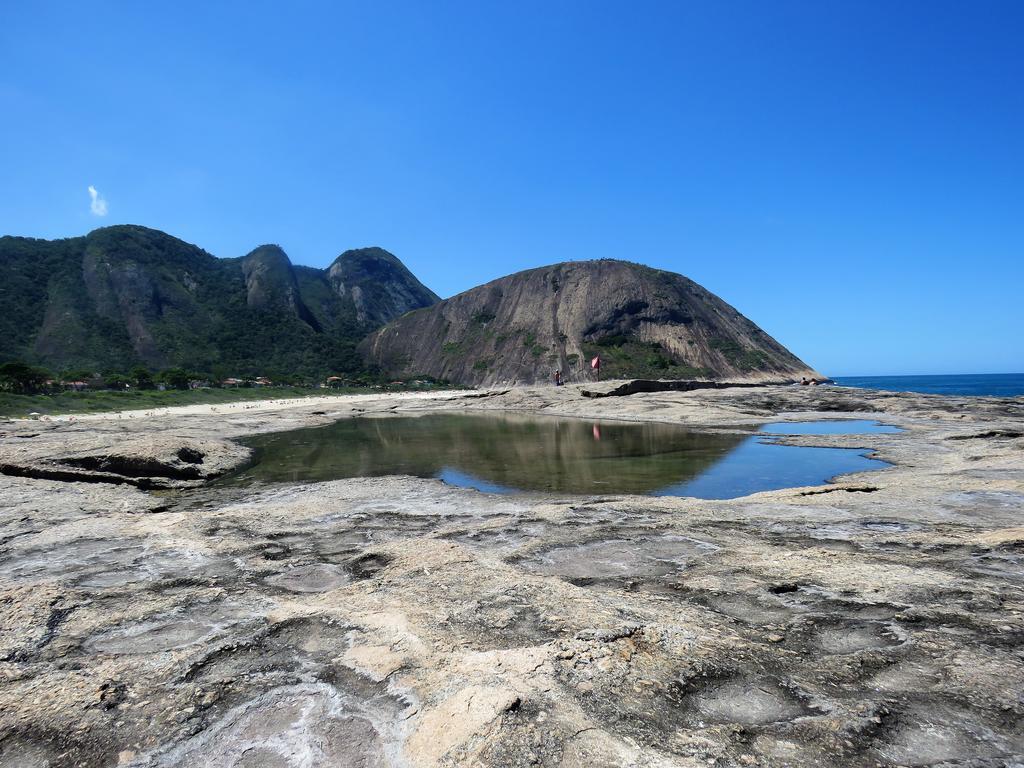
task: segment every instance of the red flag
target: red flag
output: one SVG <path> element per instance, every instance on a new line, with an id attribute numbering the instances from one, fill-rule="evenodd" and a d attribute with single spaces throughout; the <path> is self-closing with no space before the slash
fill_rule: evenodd
<path id="1" fill-rule="evenodd" d="M 595 356 L 591 362 L 592 369 L 599 370 L 601 366 L 601 361 L 599 356 Z"/>

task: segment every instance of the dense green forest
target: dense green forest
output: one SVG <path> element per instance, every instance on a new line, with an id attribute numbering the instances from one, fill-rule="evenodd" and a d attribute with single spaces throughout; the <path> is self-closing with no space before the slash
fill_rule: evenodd
<path id="1" fill-rule="evenodd" d="M 21 361 L 57 372 L 80 371 L 96 375 L 125 374 L 140 365 L 153 373 L 175 368 L 213 379 L 262 376 L 287 381 L 366 372 L 355 346 L 369 332 L 397 314 L 438 300 L 393 256 L 378 248 L 343 253 L 327 270 L 293 266 L 279 246 L 261 246 L 243 258 L 221 259 L 165 233 L 137 226 L 115 226 L 96 230 L 83 237 L 52 241 L 13 237 L 0 237 L 0 259 L 5 279 L 0 282 L 0 362 Z"/>

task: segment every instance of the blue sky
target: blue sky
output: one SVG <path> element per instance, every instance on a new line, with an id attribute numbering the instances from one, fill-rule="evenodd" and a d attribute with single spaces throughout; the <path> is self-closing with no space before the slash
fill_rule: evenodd
<path id="1" fill-rule="evenodd" d="M 50 238 L 78 235 L 105 224 L 138 223 L 168 231 L 219 256 L 238 256 L 267 241 L 281 244 L 296 263 L 324 266 L 345 248 L 376 244 L 396 253 L 430 288 L 447 296 L 512 271 L 569 259 L 624 258 L 685 274 L 723 297 L 815 367 L 832 375 L 1023 371 L 1024 363 L 1024 69 L 1024 4 L 1016 2 L 709 2 L 44 3 L 0 2 L 0 232 Z"/>

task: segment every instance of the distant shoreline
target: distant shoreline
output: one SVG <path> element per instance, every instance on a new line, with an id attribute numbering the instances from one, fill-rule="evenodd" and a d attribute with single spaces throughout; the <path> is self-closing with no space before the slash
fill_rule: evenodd
<path id="1" fill-rule="evenodd" d="M 0 392 L 0 419 L 26 418 L 34 411 L 45 417 L 87 417 L 91 415 L 142 414 L 174 408 L 196 408 L 203 413 L 221 406 L 226 410 L 274 407 L 318 400 L 325 402 L 344 395 L 380 396 L 385 390 L 350 388 L 325 390 L 294 387 L 264 387 L 266 388 L 208 389 L 194 391 L 152 390 L 125 392 L 64 392 L 52 395 L 17 395 Z M 831 381 L 838 386 L 862 389 L 956 396 L 1024 397 L 1024 374 L 958 374 L 956 375 L 834 377 Z M 407 393 L 421 391 L 410 388 Z"/>

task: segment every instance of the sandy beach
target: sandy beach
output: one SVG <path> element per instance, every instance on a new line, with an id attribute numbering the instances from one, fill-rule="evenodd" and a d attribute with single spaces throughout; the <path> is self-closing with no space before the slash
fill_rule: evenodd
<path id="1" fill-rule="evenodd" d="M 173 417 L 178 418 L 198 415 L 231 414 L 243 411 L 267 412 L 299 408 L 319 407 L 336 405 L 339 398 L 343 398 L 346 406 L 362 402 L 373 402 L 381 399 L 381 395 L 373 394 L 354 394 L 352 395 L 329 395 L 308 397 L 235 402 L 231 403 L 201 404 L 144 409 L 133 409 L 111 412 L 50 415 L 44 415 L 33 420 L 62 422 L 85 421 L 102 421 L 157 417 Z M 387 394 L 388 398 L 400 402 L 407 400 L 425 399 L 437 399 L 439 395 L 435 392 L 398 392 Z"/>

